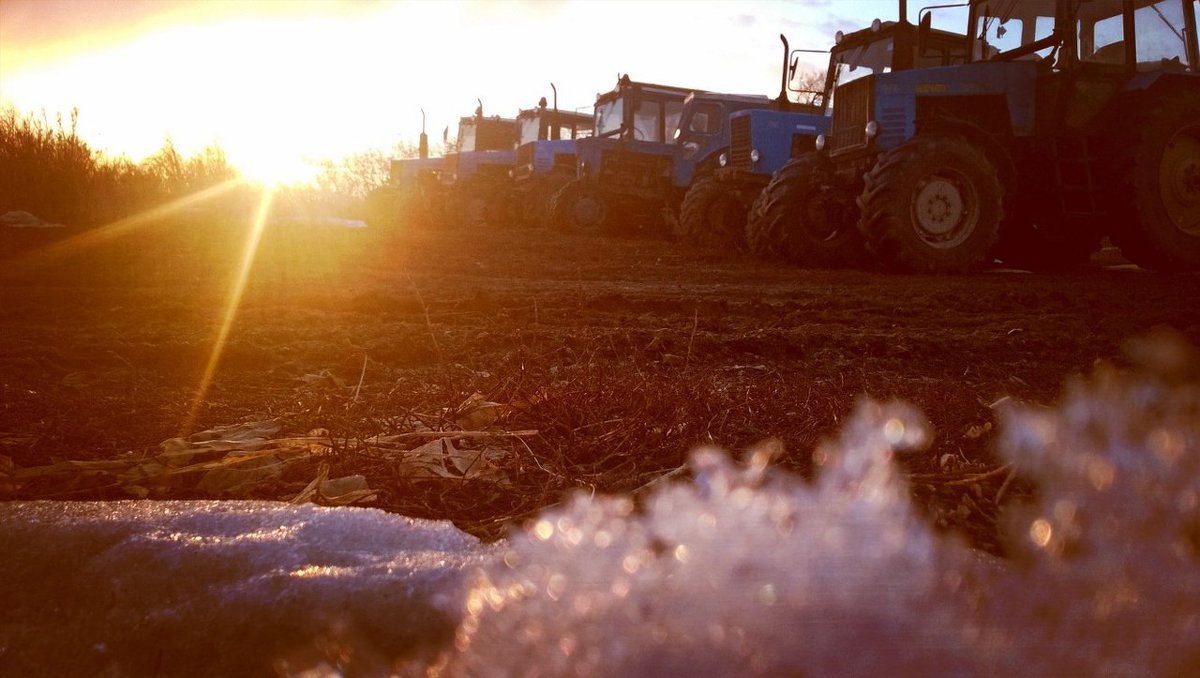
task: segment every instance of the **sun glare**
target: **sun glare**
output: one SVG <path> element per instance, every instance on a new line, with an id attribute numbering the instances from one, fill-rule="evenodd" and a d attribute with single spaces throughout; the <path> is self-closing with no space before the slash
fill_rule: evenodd
<path id="1" fill-rule="evenodd" d="M 300 158 L 274 154 L 268 152 L 245 157 L 232 157 L 231 162 L 243 178 L 270 188 L 298 184 L 305 184 L 313 182 L 321 171 L 315 163 Z"/>
<path id="2" fill-rule="evenodd" d="M 229 334 L 240 307 L 241 299 L 251 272 L 258 250 L 258 246 L 267 223 L 274 194 L 272 190 L 263 190 L 255 215 L 247 230 L 246 239 L 239 265 L 230 284 L 221 315 L 210 345 L 209 355 L 190 408 L 181 428 L 181 435 L 186 436 L 192 433 L 192 428 L 205 402 L 209 388 L 215 375 Z"/>

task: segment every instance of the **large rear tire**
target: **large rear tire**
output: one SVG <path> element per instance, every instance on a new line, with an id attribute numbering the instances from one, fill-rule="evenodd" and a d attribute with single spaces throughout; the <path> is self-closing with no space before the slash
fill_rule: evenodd
<path id="1" fill-rule="evenodd" d="M 746 228 L 747 241 L 751 251 L 760 256 L 779 256 L 802 265 L 816 267 L 837 267 L 858 265 L 863 262 L 865 251 L 862 237 L 855 225 L 856 212 L 852 195 L 834 181 L 831 163 L 825 157 L 812 153 L 790 161 L 777 171 L 770 182 L 755 201 Z"/>
<path id="2" fill-rule="evenodd" d="M 890 267 L 904 271 L 931 273 L 960 273 L 987 262 L 996 243 L 1003 214 L 1003 189 L 995 168 L 983 153 L 961 137 L 937 135 L 915 138 L 882 154 L 873 169 L 864 176 L 864 189 L 858 200 L 860 211 L 859 227 L 870 249 Z"/>
<path id="3" fill-rule="evenodd" d="M 678 225 L 678 236 L 686 243 L 696 247 L 741 249 L 745 247 L 745 232 L 748 209 L 737 192 L 729 183 L 718 181 L 711 177 L 703 177 L 694 182 L 686 194 L 681 204 Z"/>
<path id="4" fill-rule="evenodd" d="M 609 210 L 603 195 L 596 187 L 589 182 L 577 179 L 563 186 L 551 199 L 550 207 L 551 219 L 557 229 L 563 232 L 586 235 L 599 235 L 609 230 Z"/>
<path id="5" fill-rule="evenodd" d="M 1112 239 L 1128 259 L 1145 268 L 1164 270 L 1195 270 L 1200 268 L 1200 96 L 1192 91 L 1174 90 L 1149 105 L 1132 126 L 1134 139 L 1117 161 L 1118 180 L 1115 189 L 1109 192 L 1112 202 L 1110 206 L 1114 217 Z"/>

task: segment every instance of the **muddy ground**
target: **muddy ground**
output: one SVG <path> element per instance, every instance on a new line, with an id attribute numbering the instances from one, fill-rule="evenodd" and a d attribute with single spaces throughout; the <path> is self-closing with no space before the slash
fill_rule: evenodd
<path id="1" fill-rule="evenodd" d="M 331 439 L 345 441 L 421 427 L 455 429 L 455 409 L 475 393 L 505 406 L 490 431 L 537 431 L 493 442 L 508 484 L 407 476 L 382 458 L 350 449 L 329 459 L 335 473 L 362 473 L 378 494 L 372 505 L 420 517 L 445 518 L 488 538 L 575 490 L 633 492 L 678 469 L 696 445 L 715 444 L 737 453 L 772 439 L 783 443 L 777 464 L 810 475 L 814 446 L 835 433 L 861 397 L 907 400 L 924 410 L 936 433 L 931 448 L 901 458 L 913 478 L 913 495 L 938 526 L 962 531 L 976 546 L 1001 551 L 996 509 L 1037 491 L 992 455 L 1002 402 L 1046 406 L 1057 402 L 1065 382 L 1103 362 L 1119 363 L 1125 341 L 1163 325 L 1200 344 L 1200 277 L 1094 266 L 1055 276 L 996 271 L 955 278 L 808 270 L 654 240 L 589 238 L 544 231 L 414 231 L 382 236 L 365 229 L 272 227 L 265 233 L 207 390 L 199 394 L 243 255 L 245 228 L 219 220 L 193 219 L 137 226 L 106 238 L 46 230 L 6 229 L 0 253 L 0 452 L 18 469 L 65 459 L 104 459 L 127 453 L 152 454 L 162 440 L 220 425 L 274 417 L 288 434 L 325 428 Z M 104 498 L 123 496 L 119 487 L 33 484 L 8 489 L 11 497 Z M 312 479 L 299 471 L 263 485 L 256 495 L 284 499 Z M 163 487 L 151 496 L 196 496 L 193 490 Z"/>

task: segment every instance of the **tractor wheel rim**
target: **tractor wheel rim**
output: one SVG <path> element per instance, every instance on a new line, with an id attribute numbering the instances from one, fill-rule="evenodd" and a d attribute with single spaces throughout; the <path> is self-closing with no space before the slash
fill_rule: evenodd
<path id="1" fill-rule="evenodd" d="M 972 234 L 978 221 L 977 198 L 973 185 L 960 173 L 948 169 L 922 177 L 914 193 L 911 208 L 912 222 L 919 238 L 925 243 L 935 248 L 946 249 L 958 246 Z"/>
<path id="2" fill-rule="evenodd" d="M 573 215 L 577 223 L 584 228 L 594 228 L 599 226 L 603 221 L 604 212 L 603 207 L 598 200 L 589 196 L 585 196 L 576 200 L 572 208 Z"/>
<path id="3" fill-rule="evenodd" d="M 1160 193 L 1167 216 L 1178 229 L 1189 235 L 1200 236 L 1200 125 L 1192 125 L 1175 132 L 1164 149 L 1159 170 Z"/>

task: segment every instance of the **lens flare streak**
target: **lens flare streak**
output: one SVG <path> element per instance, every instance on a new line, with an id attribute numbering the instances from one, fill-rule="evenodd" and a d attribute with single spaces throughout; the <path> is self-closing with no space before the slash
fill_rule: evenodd
<path id="1" fill-rule="evenodd" d="M 208 359 L 191 406 L 181 427 L 180 436 L 189 435 L 205 399 L 239 308 L 241 301 L 265 227 L 274 195 L 274 190 L 264 188 L 242 253 L 241 262 L 237 269 L 224 306 L 220 323 L 212 341 Z"/>

